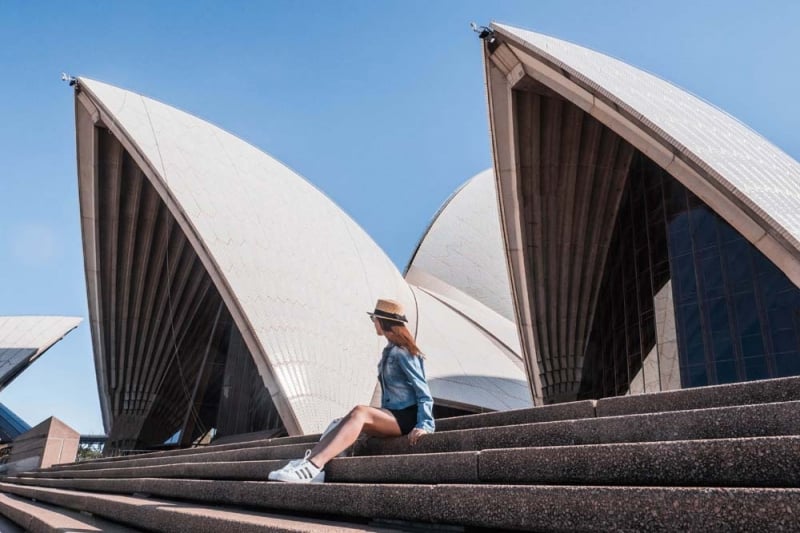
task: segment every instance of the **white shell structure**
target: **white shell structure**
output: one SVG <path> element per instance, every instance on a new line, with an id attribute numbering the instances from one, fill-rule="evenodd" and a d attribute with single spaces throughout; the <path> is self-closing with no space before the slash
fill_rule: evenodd
<path id="1" fill-rule="evenodd" d="M 501 24 L 492 24 L 493 38 L 484 42 L 484 59 L 494 160 L 505 245 L 523 355 L 535 403 L 576 400 L 580 388 L 605 260 L 632 159 L 637 151 L 680 183 L 772 261 L 798 287 L 800 280 L 800 164 L 739 121 L 714 106 L 664 80 L 608 56 L 565 41 Z"/>
<path id="2" fill-rule="evenodd" d="M 322 193 L 284 165 L 240 139 L 200 119 L 143 96 L 84 78 L 78 83 L 97 114 L 129 150 L 141 158 L 140 165 L 167 204 L 214 281 L 243 336 L 288 431 L 292 434 L 321 431 L 333 417 L 342 416 L 351 406 L 369 401 L 376 382 L 375 365 L 382 346 L 367 315 L 378 297 L 390 297 L 403 302 L 414 324 L 414 297 L 394 265 L 362 229 Z M 90 295 L 90 313 L 95 321 L 99 313 Z M 101 396 L 108 396 L 107 384 L 100 383 Z"/>
<path id="3" fill-rule="evenodd" d="M 513 321 L 514 313 L 497 202 L 496 189 L 493 170 L 487 169 L 472 178 L 453 194 L 439 210 L 419 244 L 409 264 L 405 279 L 414 284 L 417 277 L 432 276 L 485 305 L 508 320 Z"/>
<path id="4" fill-rule="evenodd" d="M 414 287 L 420 319 L 417 338 L 418 345 L 426 353 L 425 368 L 431 392 L 437 403 L 458 408 L 500 410 L 516 409 L 533 406 L 524 370 L 518 355 L 518 343 L 515 352 L 514 345 L 509 346 L 497 339 L 495 324 L 484 328 L 467 315 L 448 305 L 445 300 L 419 287 Z"/>
<path id="5" fill-rule="evenodd" d="M 412 284 L 417 301 L 419 321 L 417 341 L 422 350 L 433 355 L 426 363 L 432 393 L 439 402 L 455 405 L 473 405 L 496 410 L 530 407 L 531 403 L 513 312 L 507 266 L 504 252 L 493 171 L 487 170 L 471 178 L 449 198 L 436 215 L 421 240 L 407 269 L 406 281 Z"/>
<path id="6" fill-rule="evenodd" d="M 92 80 L 79 79 L 77 95 L 78 148 L 82 221 L 92 333 L 104 423 L 116 442 L 134 438 L 157 420 L 175 420 L 183 415 L 165 404 L 161 384 L 170 369 L 179 366 L 182 375 L 202 376 L 203 364 L 182 361 L 163 338 L 185 338 L 170 323 L 200 312 L 180 301 L 181 251 L 191 247 L 205 273 L 184 276 L 200 299 L 206 278 L 218 292 L 253 359 L 282 423 L 290 434 L 315 433 L 355 405 L 369 403 L 376 383 L 376 364 L 384 343 L 366 316 L 378 298 L 393 298 L 404 304 L 411 329 L 426 348 L 428 377 L 437 402 L 474 411 L 530 406 L 513 323 L 492 308 L 509 305 L 507 280 L 494 293 L 482 277 L 474 286 L 486 306 L 470 294 L 444 286 L 456 279 L 470 280 L 456 269 L 447 281 L 412 289 L 386 255 L 354 221 L 311 184 L 266 154 L 213 125 L 154 100 Z M 497 221 L 496 197 L 489 175 L 464 189 L 472 196 L 488 194 L 480 213 L 482 223 Z M 159 213 L 143 189 L 125 184 L 136 179 L 138 171 L 170 215 Z M 498 273 L 503 259 L 499 228 L 491 235 L 492 275 Z M 146 308 L 168 317 L 149 326 Z M 135 251 L 146 246 L 152 252 L 149 266 Z M 149 273 L 165 262 L 167 271 L 147 282 Z M 159 234 L 160 226 L 178 225 L 180 240 L 168 228 Z M 176 396 L 181 403 L 191 395 L 191 377 L 184 396 Z M 155 339 L 137 350 L 137 338 Z M 122 146 L 103 144 L 109 134 Z M 149 206 L 154 215 L 144 218 L 138 213 Z M 216 321 L 206 320 L 211 338 Z M 453 267 L 472 269 L 476 264 L 464 263 Z M 165 278 L 171 290 L 158 289 Z M 190 260 L 184 269 L 198 270 Z M 122 149 L 132 161 L 118 155 Z"/>
<path id="7" fill-rule="evenodd" d="M 732 116 L 673 84 L 611 57 L 559 39 L 501 24 L 492 24 L 493 28 L 508 40 L 513 50 L 518 50 L 525 73 L 548 86 L 606 124 L 694 192 L 783 270 L 794 283 L 800 285 L 800 163 Z"/>
<path id="8" fill-rule="evenodd" d="M 46 351 L 79 325 L 82 319 L 77 317 L 49 316 L 1 316 L 0 321 L 0 391 L 4 388 L 22 371 L 37 359 Z"/>

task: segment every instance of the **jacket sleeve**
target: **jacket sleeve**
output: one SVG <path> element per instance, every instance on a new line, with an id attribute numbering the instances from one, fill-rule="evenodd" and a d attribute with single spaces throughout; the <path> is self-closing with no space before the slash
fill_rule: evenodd
<path id="1" fill-rule="evenodd" d="M 413 356 L 403 349 L 403 353 L 398 358 L 399 364 L 408 379 L 416 394 L 418 410 L 416 428 L 424 430 L 431 433 L 435 431 L 435 423 L 432 412 L 433 404 L 433 400 L 426 379 L 421 357 Z"/>

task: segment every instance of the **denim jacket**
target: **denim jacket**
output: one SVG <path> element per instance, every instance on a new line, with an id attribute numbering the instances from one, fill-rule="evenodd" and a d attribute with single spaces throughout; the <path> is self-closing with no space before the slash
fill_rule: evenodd
<path id="1" fill-rule="evenodd" d="M 397 410 L 407 408 L 416 404 L 418 408 L 416 427 L 432 433 L 435 429 L 435 422 L 432 414 L 433 400 L 426 380 L 423 359 L 417 356 L 411 355 L 405 348 L 389 343 L 383 350 L 382 357 L 378 367 L 378 374 L 382 390 L 381 408 Z"/>

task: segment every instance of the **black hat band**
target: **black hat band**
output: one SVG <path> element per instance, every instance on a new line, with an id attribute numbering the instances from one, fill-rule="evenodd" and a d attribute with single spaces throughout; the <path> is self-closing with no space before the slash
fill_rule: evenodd
<path id="1" fill-rule="evenodd" d="M 403 315 L 392 313 L 387 312 L 377 309 L 373 312 L 373 316 L 378 316 L 376 317 L 382 318 L 404 322 L 407 322 L 407 318 Z"/>

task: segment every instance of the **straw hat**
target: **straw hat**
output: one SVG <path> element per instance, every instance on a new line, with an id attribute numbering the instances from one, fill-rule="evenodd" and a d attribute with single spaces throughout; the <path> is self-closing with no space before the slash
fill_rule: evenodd
<path id="1" fill-rule="evenodd" d="M 381 319 L 398 322 L 406 323 L 409 321 L 405 317 L 403 305 L 393 300 L 383 299 L 378 299 L 374 311 L 366 313 L 372 317 L 377 317 Z"/>

